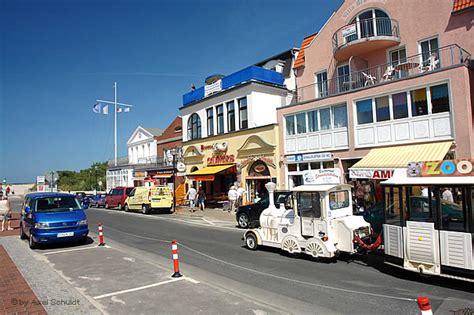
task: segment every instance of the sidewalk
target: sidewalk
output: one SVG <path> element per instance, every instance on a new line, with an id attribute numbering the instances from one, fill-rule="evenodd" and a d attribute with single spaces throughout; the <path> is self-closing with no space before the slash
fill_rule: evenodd
<path id="1" fill-rule="evenodd" d="M 7 230 L 3 231 L 3 233 L 0 229 L 0 237 L 9 236 L 14 236 L 19 235 L 20 215 L 20 213 L 13 212 L 12 215 L 11 223 L 11 227 L 14 229 L 10 231 Z M 7 225 L 5 223 L 5 230 L 7 227 Z"/>
<path id="2" fill-rule="evenodd" d="M 197 207 L 194 208 L 195 212 L 191 212 L 191 208 L 186 206 L 177 206 L 174 214 L 177 215 L 182 216 L 199 218 L 203 218 L 222 221 L 233 222 L 237 224 L 235 217 L 235 212 L 231 212 L 225 211 L 221 208 L 205 208 L 204 211 L 201 210 Z"/>

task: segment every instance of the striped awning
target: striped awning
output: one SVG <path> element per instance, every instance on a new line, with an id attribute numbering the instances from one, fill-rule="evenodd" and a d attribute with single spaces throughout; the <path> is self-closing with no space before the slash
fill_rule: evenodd
<path id="1" fill-rule="evenodd" d="M 186 175 L 190 176 L 207 175 L 213 175 L 230 168 L 236 165 L 234 164 L 229 164 L 225 165 L 220 165 L 208 166 L 201 169 L 195 171 Z"/>
<path id="2" fill-rule="evenodd" d="M 447 142 L 441 142 L 433 143 L 391 147 L 372 149 L 367 155 L 354 165 L 350 169 L 385 169 L 406 168 L 409 162 L 430 161 L 443 160 L 445 156 L 448 152 L 452 144 L 452 140 Z"/>

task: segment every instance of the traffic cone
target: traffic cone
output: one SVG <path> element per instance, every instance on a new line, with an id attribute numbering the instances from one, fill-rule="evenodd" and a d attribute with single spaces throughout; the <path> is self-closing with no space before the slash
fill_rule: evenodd
<path id="1" fill-rule="evenodd" d="M 420 296 L 419 298 L 418 296 L 417 302 L 420 309 L 422 315 L 431 315 L 433 314 L 429 301 L 428 297 L 424 296 Z"/>
<path id="2" fill-rule="evenodd" d="M 103 236 L 103 228 L 101 223 L 98 224 L 99 237 L 100 243 L 99 242 L 98 246 L 105 246 L 105 244 Z"/>
<path id="3" fill-rule="evenodd" d="M 177 248 L 177 244 L 176 240 L 172 240 L 172 253 L 174 265 L 174 274 L 170 277 L 177 278 L 182 277 L 182 276 L 179 271 L 179 265 Z"/>

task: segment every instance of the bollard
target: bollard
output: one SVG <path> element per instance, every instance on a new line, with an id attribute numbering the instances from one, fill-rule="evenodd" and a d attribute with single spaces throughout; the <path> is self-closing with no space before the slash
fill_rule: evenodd
<path id="1" fill-rule="evenodd" d="M 420 309 L 422 315 L 431 315 L 433 314 L 429 301 L 428 297 L 424 296 L 420 296 L 419 298 L 418 296 L 417 302 Z"/>
<path id="2" fill-rule="evenodd" d="M 100 243 L 99 242 L 98 246 L 105 246 L 104 240 L 103 237 L 103 228 L 101 223 L 98 224 L 99 237 Z"/>
<path id="3" fill-rule="evenodd" d="M 179 271 L 179 264 L 178 257 L 177 244 L 176 240 L 172 240 L 172 252 L 174 267 L 174 274 L 170 277 L 177 278 L 182 277 L 182 276 Z"/>

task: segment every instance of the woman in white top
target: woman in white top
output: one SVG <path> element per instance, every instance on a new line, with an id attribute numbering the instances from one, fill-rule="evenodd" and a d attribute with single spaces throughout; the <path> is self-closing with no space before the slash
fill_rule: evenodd
<path id="1" fill-rule="evenodd" d="M 2 224 L 1 231 L 5 231 L 5 223 L 7 223 L 7 230 L 13 230 L 11 227 L 11 221 L 10 221 L 12 214 L 11 210 L 10 203 L 6 196 L 2 196 L 0 202 L 0 219 L 2 219 Z"/>

